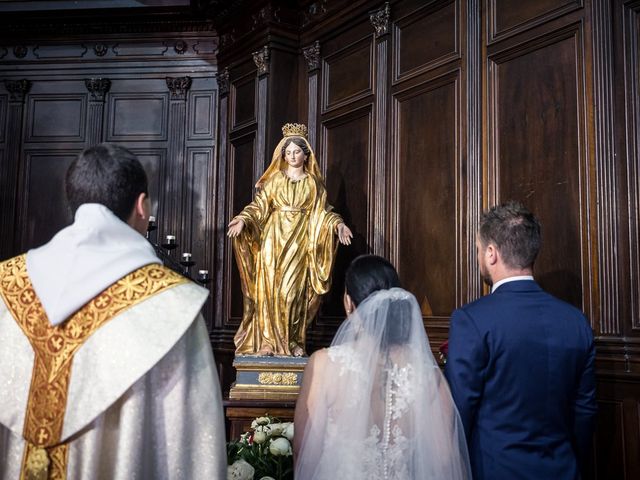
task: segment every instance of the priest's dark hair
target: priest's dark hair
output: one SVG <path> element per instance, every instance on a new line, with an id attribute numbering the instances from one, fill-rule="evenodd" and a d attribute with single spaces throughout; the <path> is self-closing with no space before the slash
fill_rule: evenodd
<path id="1" fill-rule="evenodd" d="M 376 291 L 397 287 L 401 287 L 398 275 L 395 269 L 391 263 L 382 257 L 375 255 L 361 255 L 353 260 L 347 270 L 345 277 L 345 290 L 357 307 L 363 300 Z"/>
<path id="2" fill-rule="evenodd" d="M 73 215 L 82 204 L 89 203 L 96 203 L 101 204 L 110 209 L 117 217 L 126 222 L 131 214 L 136 200 L 141 193 L 148 194 L 147 177 L 145 171 L 137 157 L 129 150 L 119 145 L 111 143 L 102 143 L 85 149 L 72 163 L 67 171 L 65 184 L 67 201 Z"/>

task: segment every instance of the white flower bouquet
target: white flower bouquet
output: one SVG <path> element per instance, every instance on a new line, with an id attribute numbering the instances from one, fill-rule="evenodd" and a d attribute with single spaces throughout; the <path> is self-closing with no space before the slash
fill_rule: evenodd
<path id="1" fill-rule="evenodd" d="M 265 415 L 252 421 L 251 430 L 241 435 L 238 441 L 229 442 L 227 446 L 228 466 L 227 480 L 293 480 L 293 462 L 291 442 L 293 438 L 293 422 L 282 423 L 272 417 Z"/>

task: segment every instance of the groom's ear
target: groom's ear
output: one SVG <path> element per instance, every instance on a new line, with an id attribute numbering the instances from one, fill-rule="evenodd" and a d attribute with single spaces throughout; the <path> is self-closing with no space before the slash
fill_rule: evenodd
<path id="1" fill-rule="evenodd" d="M 499 251 L 496 246 L 492 243 L 490 243 L 487 247 L 485 251 L 485 259 L 488 263 L 490 265 L 495 265 L 498 261 L 500 259 L 500 255 Z"/>

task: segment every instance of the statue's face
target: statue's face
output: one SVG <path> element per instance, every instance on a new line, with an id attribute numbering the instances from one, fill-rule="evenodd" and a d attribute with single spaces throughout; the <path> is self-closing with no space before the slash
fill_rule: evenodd
<path id="1" fill-rule="evenodd" d="M 286 147 L 284 157 L 288 165 L 294 168 L 298 168 L 303 166 L 307 158 L 303 151 L 299 146 L 292 142 Z"/>

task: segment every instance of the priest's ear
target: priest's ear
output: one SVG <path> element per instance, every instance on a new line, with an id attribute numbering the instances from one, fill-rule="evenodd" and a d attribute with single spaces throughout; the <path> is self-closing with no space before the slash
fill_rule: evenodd
<path id="1" fill-rule="evenodd" d="M 148 225 L 148 221 L 150 209 L 150 201 L 148 195 L 145 193 L 140 193 L 135 201 L 133 209 L 127 223 L 133 228 L 141 234 L 145 235 Z"/>

